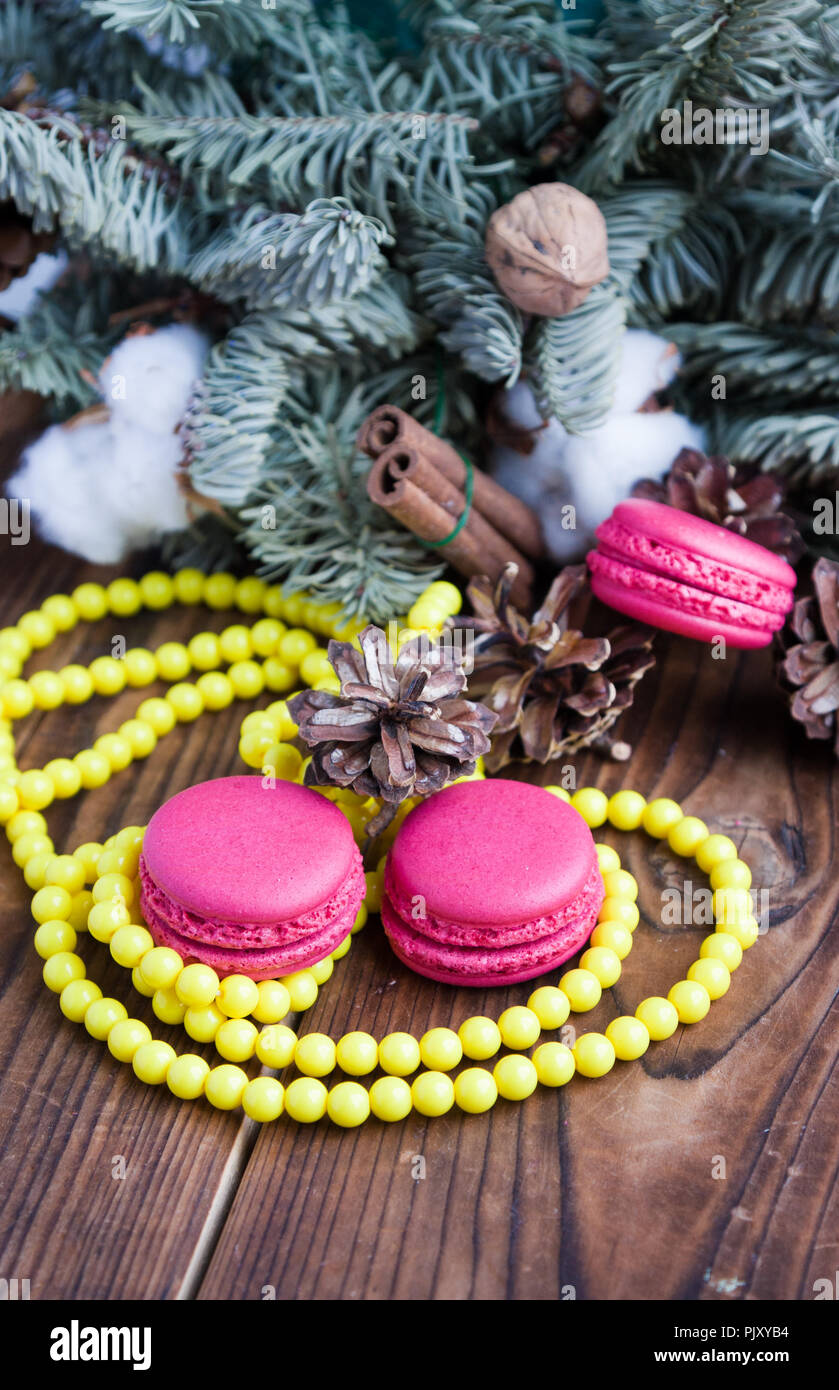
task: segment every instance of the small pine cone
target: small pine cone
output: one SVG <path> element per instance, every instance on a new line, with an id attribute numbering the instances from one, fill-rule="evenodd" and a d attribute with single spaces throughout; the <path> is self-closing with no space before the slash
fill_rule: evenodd
<path id="1" fill-rule="evenodd" d="M 779 679 L 791 695 L 790 702 L 792 716 L 803 725 L 808 739 L 832 739 L 834 755 L 839 757 L 839 597 L 839 563 L 821 557 L 814 566 L 812 575 L 814 594 L 796 602 L 784 633 L 785 653 L 779 667 Z"/>

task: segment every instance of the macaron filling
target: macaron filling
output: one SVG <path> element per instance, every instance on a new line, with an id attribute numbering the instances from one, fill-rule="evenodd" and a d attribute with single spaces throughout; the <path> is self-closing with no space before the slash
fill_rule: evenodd
<path id="1" fill-rule="evenodd" d="M 664 607 L 713 621 L 751 628 L 763 633 L 776 631 L 783 627 L 786 609 L 792 601 L 788 590 L 782 591 L 789 602 L 785 608 L 770 609 L 756 606 L 712 589 L 697 587 L 683 580 L 665 577 L 660 570 L 627 562 L 607 548 L 589 553 L 588 562 L 596 583 L 601 580 L 627 590 L 640 592 Z"/>

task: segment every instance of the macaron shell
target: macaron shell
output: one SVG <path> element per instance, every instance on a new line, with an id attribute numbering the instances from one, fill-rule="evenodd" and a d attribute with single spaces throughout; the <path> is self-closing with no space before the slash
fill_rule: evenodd
<path id="1" fill-rule="evenodd" d="M 618 504 L 609 517 L 596 531 L 599 540 L 609 527 L 624 529 L 635 535 L 695 557 L 718 562 L 726 569 L 735 568 L 769 584 L 793 589 L 796 581 L 795 571 L 783 558 L 726 528 L 665 504 L 643 499 L 629 499 Z"/>
<path id="2" fill-rule="evenodd" d="M 399 900 L 422 896 L 426 915 L 456 924 L 496 930 L 553 914 L 581 893 L 597 860 L 590 829 L 571 806 L 534 785 L 499 779 L 458 784 L 441 791 L 413 810 L 402 824 L 388 859 L 388 872 Z"/>
<path id="3" fill-rule="evenodd" d="M 647 624 L 703 641 L 722 637 L 734 648 L 756 648 L 765 646 L 771 641 L 773 633 L 783 626 L 783 615 L 768 613 L 731 599 L 615 561 L 599 552 L 592 552 L 588 558 L 592 576 L 592 590 L 596 597 L 616 610 Z"/>
<path id="4" fill-rule="evenodd" d="M 238 776 L 207 781 L 182 791 L 163 805 L 151 819 L 144 838 L 143 858 L 150 877 L 179 905 L 195 915 L 229 923 L 271 923 L 294 921 L 332 899 L 349 874 L 358 856 L 349 822 L 331 801 L 295 783 L 279 782 L 269 789 L 258 776 Z"/>

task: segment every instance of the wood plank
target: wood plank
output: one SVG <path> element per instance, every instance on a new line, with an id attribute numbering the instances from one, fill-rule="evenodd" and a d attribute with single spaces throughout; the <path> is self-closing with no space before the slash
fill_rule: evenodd
<path id="1" fill-rule="evenodd" d="M 629 722 L 637 751 L 626 766 L 605 765 L 588 756 L 577 761 L 580 785 L 595 780 L 608 792 L 629 784 L 651 795 L 671 795 L 736 839 L 769 897 L 768 927 L 707 1019 L 596 1082 L 578 1077 L 560 1094 L 541 1090 L 522 1106 L 500 1101 L 489 1117 L 450 1116 L 389 1127 L 372 1121 L 356 1132 L 279 1125 L 261 1130 L 199 1297 L 260 1298 L 268 1285 L 279 1299 L 806 1298 L 835 1265 L 839 1143 L 829 1117 L 836 1093 L 835 921 L 839 891 L 831 872 L 837 789 L 824 749 L 806 745 L 791 726 L 771 681 L 768 654 L 716 662 L 698 645 L 661 638 L 659 666 Z M 337 1035 L 348 1028 L 421 1030 L 526 999 L 526 986 L 504 991 L 456 991 L 414 978 L 390 953 L 377 925 L 370 925 L 324 990 L 303 1026 Z M 622 836 L 610 830 L 598 834 L 616 846 L 641 884 L 642 924 L 623 978 L 582 1025 L 601 1029 L 615 1013 L 630 1011 L 645 994 L 665 993 L 696 955 L 704 927 L 662 924 L 662 893 L 691 871 L 642 835 Z M 425 1160 L 425 1177 L 414 1178 L 416 1155 Z"/>

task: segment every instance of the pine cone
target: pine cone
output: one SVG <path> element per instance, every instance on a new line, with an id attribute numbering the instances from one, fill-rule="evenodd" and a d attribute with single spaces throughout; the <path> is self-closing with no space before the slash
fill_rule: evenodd
<path id="1" fill-rule="evenodd" d="M 52 245 L 54 239 L 51 233 L 33 233 L 30 219 L 17 212 L 14 203 L 0 203 L 0 291 L 6 290 L 12 279 L 26 274 L 37 255 Z"/>
<path id="2" fill-rule="evenodd" d="M 517 567 L 508 564 L 494 589 L 486 578 L 473 579 L 466 590 L 475 614 L 451 620 L 454 626 L 475 629 L 474 670 L 469 682 L 469 693 L 483 699 L 499 717 L 486 766 L 492 772 L 515 760 L 546 762 L 562 754 L 600 743 L 609 746 L 603 736 L 633 700 L 635 684 L 654 663 L 651 631 L 637 626 L 619 627 L 605 637 L 591 638 L 568 625 L 568 605 L 588 584 L 585 565 L 565 567 L 554 581 L 541 608 L 528 621 L 511 606 L 509 596 Z M 624 744 L 618 756 L 628 757 L 631 750 Z"/>
<path id="3" fill-rule="evenodd" d="M 808 739 L 834 739 L 834 755 L 839 757 L 839 608 L 839 562 L 820 557 L 812 570 L 814 595 L 796 601 L 786 629 L 800 640 L 788 648 L 778 671 L 783 683 L 795 692 L 790 701 L 792 717 L 803 724 Z"/>
<path id="4" fill-rule="evenodd" d="M 724 456 L 706 456 L 701 451 L 685 448 L 680 451 L 662 482 L 645 479 L 635 485 L 631 495 L 664 503 L 723 526 L 782 556 L 792 563 L 804 552 L 804 545 L 794 519 L 780 510 L 786 493 L 777 476 L 736 468 Z"/>
<path id="5" fill-rule="evenodd" d="M 477 758 L 490 750 L 488 734 L 496 718 L 485 706 L 460 698 L 467 681 L 462 662 L 451 646 L 419 636 L 406 642 L 393 663 L 385 633 L 371 624 L 360 633 L 361 653 L 349 643 L 330 640 L 327 654 L 341 682 L 341 695 L 315 690 L 305 691 L 288 703 L 291 714 L 299 726 L 299 737 L 314 751 L 306 772 L 306 784 L 350 787 L 360 795 L 383 798 L 386 806 L 368 825 L 368 834 L 377 835 L 390 823 L 400 802 L 409 797 L 433 793 L 455 778 L 472 774 Z"/>

